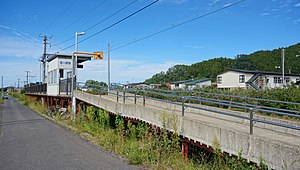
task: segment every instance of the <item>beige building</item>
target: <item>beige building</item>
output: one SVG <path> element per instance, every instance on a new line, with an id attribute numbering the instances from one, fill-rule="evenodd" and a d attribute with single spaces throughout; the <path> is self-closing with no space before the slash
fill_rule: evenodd
<path id="1" fill-rule="evenodd" d="M 231 69 L 222 73 L 217 76 L 217 87 L 223 89 L 242 88 L 263 89 L 282 87 L 285 85 L 291 84 L 293 82 L 295 83 L 299 81 L 300 77 L 300 75 L 298 74 L 285 74 L 284 81 L 283 81 L 281 72 L 269 72 L 265 71 L 249 70 L 245 70 Z"/>

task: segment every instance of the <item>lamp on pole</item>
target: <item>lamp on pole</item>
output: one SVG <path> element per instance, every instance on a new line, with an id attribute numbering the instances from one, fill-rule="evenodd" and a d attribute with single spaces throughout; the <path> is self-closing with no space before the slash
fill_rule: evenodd
<path id="1" fill-rule="evenodd" d="M 77 56 L 76 52 L 78 51 L 78 36 L 83 35 L 85 35 L 85 32 L 76 32 L 75 35 L 75 51 L 72 56 L 72 68 L 71 85 L 72 102 L 72 109 L 74 116 L 73 120 L 75 121 L 76 111 L 76 100 L 74 96 L 74 78 L 75 76 L 77 80 L 78 79 L 77 76 Z M 76 84 L 75 85 L 76 87 Z"/>
<path id="2" fill-rule="evenodd" d="M 76 32 L 75 35 L 75 52 L 78 52 L 78 36 L 85 35 L 85 32 Z M 77 54 L 75 54 L 75 60 L 74 64 L 75 70 L 74 70 L 76 78 L 77 78 L 78 74 L 77 76 Z"/>

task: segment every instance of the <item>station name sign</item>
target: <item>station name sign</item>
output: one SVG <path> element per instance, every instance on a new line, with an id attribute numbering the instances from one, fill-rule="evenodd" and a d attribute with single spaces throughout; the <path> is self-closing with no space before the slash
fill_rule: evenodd
<path id="1" fill-rule="evenodd" d="M 71 65 L 71 62 L 69 61 L 60 61 L 60 64 L 65 65 Z"/>

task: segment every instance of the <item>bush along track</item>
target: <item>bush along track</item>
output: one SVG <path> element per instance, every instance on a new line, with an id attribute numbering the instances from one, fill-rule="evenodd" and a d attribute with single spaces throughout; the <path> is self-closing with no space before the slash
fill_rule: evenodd
<path id="1" fill-rule="evenodd" d="M 131 122 L 118 115 L 113 115 L 104 110 L 91 106 L 82 105 L 80 111 L 77 115 L 76 122 L 66 119 L 60 118 L 58 113 L 53 120 L 60 124 L 70 127 L 77 133 L 90 140 L 94 143 L 116 154 L 126 158 L 131 164 L 140 164 L 151 169 L 185 169 L 189 170 L 202 169 L 250 169 L 268 169 L 261 160 L 261 164 L 257 165 L 249 163 L 239 155 L 235 157 L 230 157 L 222 153 L 220 149 L 221 147 L 217 139 L 213 139 L 214 147 L 213 153 L 209 153 L 191 145 L 189 148 L 189 153 L 190 153 L 188 162 L 182 161 L 181 146 L 182 138 L 177 135 L 177 128 L 178 118 L 173 114 L 169 119 L 174 130 L 174 133 L 170 133 L 166 130 L 165 125 L 168 118 L 166 114 L 162 114 L 161 118 L 161 122 L 163 126 L 161 129 L 154 128 L 143 122 Z M 27 97 L 24 95 L 16 93 L 12 95 L 17 98 L 25 105 L 37 112 L 46 116 L 47 109 L 41 106 L 40 102 Z"/>

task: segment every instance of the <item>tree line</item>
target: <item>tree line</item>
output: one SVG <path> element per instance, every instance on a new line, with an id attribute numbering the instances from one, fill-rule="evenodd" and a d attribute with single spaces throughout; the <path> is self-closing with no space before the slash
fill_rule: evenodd
<path id="1" fill-rule="evenodd" d="M 282 62 L 281 54 L 282 48 L 271 50 L 262 50 L 249 54 L 240 54 L 233 58 L 229 58 L 223 57 L 206 60 L 190 65 L 185 65 L 181 64 L 175 65 L 167 70 L 166 72 L 162 71 L 154 75 L 150 78 L 145 80 L 146 83 L 159 83 L 163 84 L 169 82 L 184 80 L 197 79 L 209 78 L 215 81 L 218 74 L 229 69 L 255 70 L 265 71 L 282 72 L 281 68 Z M 285 72 L 289 73 L 300 74 L 300 56 L 296 58 L 296 55 L 300 55 L 300 43 L 298 43 L 285 48 Z M 280 68 L 276 67 L 280 65 Z"/>

